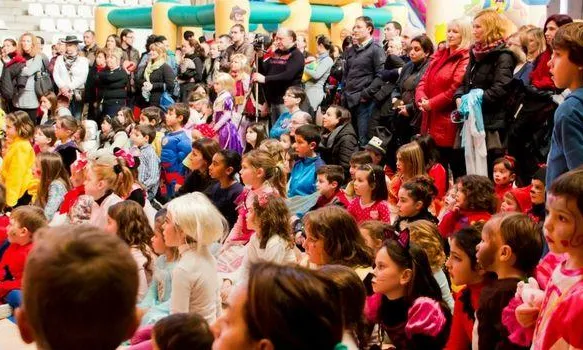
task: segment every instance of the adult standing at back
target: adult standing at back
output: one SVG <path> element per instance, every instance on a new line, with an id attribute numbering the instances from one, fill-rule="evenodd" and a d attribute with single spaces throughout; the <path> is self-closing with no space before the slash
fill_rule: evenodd
<path id="1" fill-rule="evenodd" d="M 283 99 L 286 90 L 292 86 L 300 86 L 304 65 L 304 58 L 302 54 L 296 47 L 296 33 L 292 30 L 285 28 L 279 28 L 275 38 L 275 50 L 269 58 L 260 58 L 258 67 L 260 73 L 254 73 L 252 78 L 254 82 L 264 83 L 264 88 L 265 98 L 270 108 L 270 117 L 271 125 L 273 125 L 279 116 L 284 112 Z"/>
<path id="2" fill-rule="evenodd" d="M 133 46 L 135 36 L 134 32 L 130 29 L 125 28 L 120 34 L 121 45 L 122 53 L 122 57 L 123 67 L 129 75 L 128 90 L 128 106 L 133 107 L 134 103 L 134 99 L 136 90 L 135 85 L 135 74 L 140 58 L 140 53 Z"/>
<path id="3" fill-rule="evenodd" d="M 25 65 L 20 72 L 16 79 L 17 83 L 16 85 L 17 89 L 12 98 L 12 104 L 16 110 L 21 110 L 27 113 L 32 121 L 36 121 L 36 115 L 39 102 L 34 88 L 35 82 L 34 76 L 42 69 L 43 63 L 42 55 L 39 54 L 39 47 L 35 36 L 31 33 L 24 33 L 20 38 L 18 44 L 17 51 L 26 61 Z"/>
<path id="4" fill-rule="evenodd" d="M 378 76 L 382 70 L 386 57 L 385 53 L 381 46 L 374 42 L 372 35 L 374 31 L 374 26 L 371 18 L 366 16 L 361 16 L 356 19 L 352 37 L 356 44 L 351 47 L 346 53 L 346 64 L 343 79 L 345 86 L 343 94 L 343 104 L 351 113 L 353 119 L 353 123 L 356 127 L 360 144 L 365 146 L 368 142 L 368 126 L 374 104 L 372 97 L 371 84 L 376 76 Z"/>
<path id="5" fill-rule="evenodd" d="M 402 28 L 401 24 L 399 22 L 395 21 L 388 21 L 383 29 L 384 36 L 385 38 L 383 41 L 383 48 L 386 52 L 388 49 L 389 44 L 394 38 L 398 38 L 401 36 Z"/>
<path id="6" fill-rule="evenodd" d="M 59 89 L 59 94 L 66 96 L 70 99 L 70 104 L 69 108 L 75 118 L 80 119 L 83 105 L 83 92 L 89 69 L 89 63 L 86 57 L 80 57 L 78 46 L 80 42 L 76 36 L 71 35 L 66 37 L 63 41 L 66 45 L 66 50 L 65 55 L 58 57 L 55 63 L 53 74 L 54 81 Z"/>
<path id="7" fill-rule="evenodd" d="M 230 65 L 231 57 L 236 54 L 242 54 L 246 56 L 250 65 L 252 65 L 254 61 L 255 57 L 253 45 L 246 40 L 246 34 L 244 26 L 238 23 L 231 27 L 230 32 L 230 36 L 233 43 L 225 50 L 226 60 Z M 225 67 L 228 69 L 229 67 Z"/>
<path id="8" fill-rule="evenodd" d="M 461 151 L 454 151 L 453 147 L 458 129 L 458 125 L 453 123 L 450 116 L 456 107 L 453 98 L 455 92 L 460 86 L 463 80 L 469 60 L 469 48 L 471 41 L 471 23 L 462 19 L 456 19 L 449 23 L 447 29 L 447 48 L 436 52 L 429 65 L 424 76 L 418 84 L 416 92 L 416 100 L 419 108 L 423 113 L 421 125 L 421 134 L 429 134 L 434 140 L 439 149 L 440 157 L 440 163 L 446 168 L 451 167 L 454 179 L 465 174 L 465 165 Z"/>
<path id="9" fill-rule="evenodd" d="M 305 91 L 312 109 L 316 111 L 320 105 L 325 95 L 324 86 L 330 74 L 331 69 L 334 63 L 332 58 L 330 56 L 332 45 L 330 39 L 322 35 L 317 38 L 317 57 L 315 61 L 305 66 L 304 72 L 310 79 L 305 82 Z"/>
<path id="10" fill-rule="evenodd" d="M 80 54 L 88 59 L 89 64 L 91 67 L 94 63 L 96 55 L 96 52 L 99 48 L 96 42 L 95 37 L 95 33 L 91 30 L 87 30 L 83 35 L 84 46 L 81 50 Z"/>
<path id="11" fill-rule="evenodd" d="M 475 41 L 470 50 L 470 61 L 462 84 L 455 94 L 456 104 L 459 108 L 461 101 L 461 97 L 474 89 L 483 89 L 482 109 L 483 119 L 486 136 L 486 144 L 488 151 L 487 161 L 489 174 L 491 174 L 493 161 L 504 155 L 505 151 L 503 145 L 506 136 L 507 128 L 506 108 L 505 102 L 509 95 L 509 87 L 512 82 L 516 63 L 513 53 L 507 47 L 504 39 L 506 35 L 506 24 L 504 18 L 493 9 L 481 10 L 473 19 L 473 36 Z"/>

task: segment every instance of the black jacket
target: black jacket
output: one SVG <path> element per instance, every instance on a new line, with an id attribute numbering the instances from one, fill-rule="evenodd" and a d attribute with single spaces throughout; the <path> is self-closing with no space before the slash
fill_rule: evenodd
<path id="1" fill-rule="evenodd" d="M 16 79 L 20 74 L 22 70 L 26 64 L 26 60 L 15 52 L 16 53 L 10 54 L 11 60 L 5 63 L 0 78 L 0 92 L 3 98 L 8 101 L 11 101 L 15 91 L 16 83 Z"/>
<path id="2" fill-rule="evenodd" d="M 498 130 L 506 128 L 506 101 L 509 96 L 509 91 L 513 78 L 516 63 L 514 55 L 504 44 L 502 44 L 487 54 L 481 61 L 477 61 L 471 49 L 470 52 L 470 62 L 468 66 L 461 86 L 456 92 L 454 96 L 456 99 L 467 93 L 471 90 L 477 88 L 484 90 L 482 106 L 484 125 L 487 130 Z"/>
<path id="3" fill-rule="evenodd" d="M 419 64 L 415 64 L 411 61 L 403 66 L 392 95 L 392 98 L 403 99 L 406 104 L 407 111 L 409 115 L 408 118 L 410 122 L 410 125 L 419 128 L 421 125 L 421 112 L 418 108 L 415 102 L 415 91 L 419 82 L 425 73 L 430 60 L 428 58 Z M 411 78 L 414 75 L 414 87 L 412 90 L 408 90 L 404 85 L 405 81 Z M 405 101 L 405 99 L 411 99 L 412 97 L 412 100 Z"/>
<path id="4" fill-rule="evenodd" d="M 184 57 L 194 62 L 195 68 L 190 68 L 183 71 L 179 67 L 178 79 L 182 80 L 183 83 L 188 83 L 192 79 L 194 79 L 194 82 L 201 82 L 203 78 L 203 72 L 204 66 L 203 62 L 199 56 L 195 54 L 191 54 Z"/>
<path id="5" fill-rule="evenodd" d="M 174 89 L 175 77 L 176 77 L 172 69 L 169 64 L 165 63 L 160 67 L 156 70 L 151 73 L 150 78 L 150 83 L 152 84 L 152 88 L 149 100 L 149 102 L 145 102 L 144 105 L 156 106 L 159 107 L 160 105 L 160 100 L 161 96 L 164 91 L 168 92 L 172 94 Z M 140 91 L 145 81 L 144 72 L 141 73 L 138 79 L 138 86 Z"/>
<path id="6" fill-rule="evenodd" d="M 265 76 L 265 84 L 264 89 L 266 101 L 270 104 L 283 104 L 283 96 L 288 88 L 292 86 L 300 86 L 304 67 L 304 55 L 294 46 L 287 50 L 276 50 L 272 56 L 267 59 L 261 59 L 259 63 L 259 72 Z"/>
<path id="7" fill-rule="evenodd" d="M 115 100 L 125 100 L 127 97 L 127 92 L 126 88 L 129 80 L 128 74 L 121 67 L 112 71 L 108 69 L 97 73 L 96 83 L 98 94 L 98 101 L 104 100 L 103 101 L 106 105 L 108 101 Z"/>
<path id="8" fill-rule="evenodd" d="M 343 94 L 343 102 L 348 108 L 352 108 L 359 104 L 360 99 L 363 98 L 367 100 L 371 99 L 374 92 L 370 91 L 371 84 L 383 69 L 386 57 L 385 53 L 381 46 L 372 40 L 363 47 L 353 46 L 346 53 L 346 61 L 343 79 L 345 86 Z"/>
<path id="9" fill-rule="evenodd" d="M 358 151 L 358 145 L 357 136 L 351 123 L 349 122 L 339 126 L 331 132 L 322 136 L 322 140 L 318 148 L 321 158 L 327 164 L 333 164 L 342 166 L 344 169 L 345 177 L 345 181 L 349 178 L 350 158 L 354 152 Z"/>

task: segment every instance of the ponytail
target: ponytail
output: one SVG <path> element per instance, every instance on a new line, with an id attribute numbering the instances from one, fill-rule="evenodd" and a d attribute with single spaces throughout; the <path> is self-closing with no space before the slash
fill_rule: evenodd
<path id="1" fill-rule="evenodd" d="M 246 160 L 252 168 L 263 169 L 265 174 L 264 181 L 266 181 L 279 192 L 280 196 L 284 198 L 287 196 L 287 179 L 283 168 L 283 164 L 280 162 L 268 152 L 258 149 L 256 149 L 249 152 L 243 156 L 243 160 Z"/>
<path id="2" fill-rule="evenodd" d="M 264 169 L 266 174 L 265 179 L 267 181 L 276 189 L 283 198 L 287 198 L 287 178 L 285 173 L 283 169 L 283 164 L 279 162 L 274 166 L 268 169 Z"/>
<path id="3" fill-rule="evenodd" d="M 116 175 L 116 179 L 113 185 L 113 191 L 119 196 L 123 199 L 127 198 L 131 192 L 134 180 L 131 170 L 127 167 L 123 159 L 118 157 L 116 160 L 117 164 L 113 165 L 113 169 Z"/>

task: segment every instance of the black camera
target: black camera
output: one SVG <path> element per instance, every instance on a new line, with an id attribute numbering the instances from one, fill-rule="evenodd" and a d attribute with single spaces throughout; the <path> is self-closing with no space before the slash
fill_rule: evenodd
<path id="1" fill-rule="evenodd" d="M 268 46 L 269 40 L 269 36 L 257 33 L 252 43 L 253 46 L 256 51 L 263 50 Z"/>

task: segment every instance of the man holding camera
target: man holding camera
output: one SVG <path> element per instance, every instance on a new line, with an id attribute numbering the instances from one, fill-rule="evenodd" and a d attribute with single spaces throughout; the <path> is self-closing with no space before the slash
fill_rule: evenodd
<path id="1" fill-rule="evenodd" d="M 263 57 L 263 51 L 259 52 L 260 57 L 258 63 L 259 73 L 253 73 L 253 81 L 264 84 L 265 99 L 270 108 L 270 117 L 271 125 L 273 125 L 279 116 L 284 111 L 283 98 L 286 90 L 291 86 L 300 86 L 304 67 L 304 59 L 303 55 L 296 46 L 296 33 L 292 30 L 284 28 L 280 28 L 277 32 L 274 42 L 276 49 L 269 58 Z"/>

